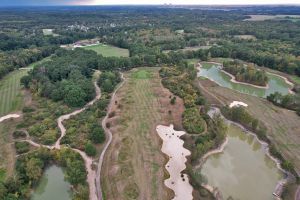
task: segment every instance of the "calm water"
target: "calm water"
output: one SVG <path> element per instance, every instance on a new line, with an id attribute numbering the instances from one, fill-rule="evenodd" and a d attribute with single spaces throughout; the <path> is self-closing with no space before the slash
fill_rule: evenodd
<path id="1" fill-rule="evenodd" d="M 290 85 L 286 83 L 284 79 L 275 75 L 268 73 L 266 74 L 269 78 L 269 88 L 267 89 L 258 88 L 248 85 L 241 84 L 237 83 L 234 83 L 230 81 L 231 77 L 221 71 L 217 65 L 208 63 L 202 63 L 202 67 L 198 75 L 203 77 L 208 78 L 214 81 L 221 86 L 236 90 L 237 91 L 255 96 L 262 97 L 266 98 L 265 97 L 277 91 L 281 93 L 282 94 L 288 94 L 291 87 Z"/>
<path id="2" fill-rule="evenodd" d="M 35 190 L 32 196 L 31 200 L 71 200 L 71 192 L 70 188 L 71 186 L 68 182 L 64 180 L 64 175 L 63 171 L 60 167 L 53 165 L 46 169 L 46 170 L 38 186 Z"/>
<path id="3" fill-rule="evenodd" d="M 235 199 L 248 200 L 272 200 L 273 196 L 272 194 L 278 181 L 282 179 L 283 175 L 276 167 L 276 165 L 265 153 L 261 145 L 254 136 L 244 133 L 241 128 L 240 128 L 231 124 L 228 130 L 228 143 L 223 153 L 213 155 L 209 157 L 202 167 L 197 172 L 202 174 L 206 178 L 209 185 L 219 188 L 225 200 L 230 196 Z"/>

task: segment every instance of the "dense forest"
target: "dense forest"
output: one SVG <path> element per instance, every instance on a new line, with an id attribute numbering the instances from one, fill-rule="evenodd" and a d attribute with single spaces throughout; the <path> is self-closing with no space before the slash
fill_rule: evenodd
<path id="1" fill-rule="evenodd" d="M 242 64 L 235 60 L 236 61 L 227 61 L 223 62 L 223 70 L 233 75 L 237 81 L 242 82 L 244 82 L 260 86 L 267 86 L 268 80 L 268 78 L 265 71 L 257 69 L 253 66 L 248 66 L 250 65 L 244 66 Z"/>
<path id="2" fill-rule="evenodd" d="M 69 44 L 79 40 L 98 37 L 103 42 L 130 50 L 131 59 L 122 59 L 117 62 L 107 60 L 116 68 L 126 68 L 143 64 L 151 66 L 160 63 L 175 63 L 184 58 L 198 58 L 202 60 L 212 57 L 229 57 L 242 60 L 281 71 L 300 76 L 300 62 L 298 58 L 300 51 L 299 21 L 293 21 L 288 19 L 260 21 L 245 21 L 254 11 L 249 8 L 235 8 L 229 12 L 222 10 L 193 9 L 157 7 L 109 7 L 47 8 L 41 8 L 40 10 L 13 8 L 6 10 L 1 10 L 0 17 L 1 22 L 0 47 L 1 62 L 5 67 L 0 71 L 6 71 L 29 64 L 35 60 L 36 55 L 30 56 L 27 51 L 51 46 L 57 48 L 61 44 Z M 194 49 L 178 53 L 178 49 L 207 46 L 208 49 Z M 52 29 L 55 35 L 45 35 L 42 30 L 46 28 Z M 22 51 L 25 57 L 21 59 L 11 55 L 15 52 L 19 55 Z M 177 50 L 171 54 L 165 55 L 162 50 Z M 268 13 L 271 11 L 260 6 L 261 13 Z M 281 11 L 276 8 L 272 14 Z M 297 10 L 291 9 L 294 15 Z M 74 17 L 73 9 L 77 10 Z"/>

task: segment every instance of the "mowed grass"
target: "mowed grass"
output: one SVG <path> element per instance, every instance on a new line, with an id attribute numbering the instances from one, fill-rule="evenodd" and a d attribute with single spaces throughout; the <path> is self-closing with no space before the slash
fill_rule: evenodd
<path id="1" fill-rule="evenodd" d="M 22 69 L 24 70 L 16 70 L 10 73 L 1 80 L 0 81 L 0 116 L 19 110 L 22 106 L 23 97 L 22 96 L 21 89 L 20 80 L 23 76 L 27 74 L 28 70 L 26 69 Z"/>
<path id="2" fill-rule="evenodd" d="M 164 156 L 160 150 L 161 146 L 161 142 L 155 130 L 156 125 L 162 123 L 163 115 L 160 110 L 163 108 L 155 91 L 156 87 L 160 87 L 160 80 L 157 68 L 139 68 L 125 74 L 127 80 L 124 85 L 117 93 L 118 110 L 116 115 L 118 116 L 117 124 L 113 133 L 113 141 L 106 156 L 103 181 L 107 199 L 151 199 L 155 200 L 160 199 L 166 199 L 166 192 L 163 185 L 164 173 Z"/>
<path id="3" fill-rule="evenodd" d="M 92 46 L 81 47 L 87 50 L 92 50 L 98 53 L 98 54 L 102 54 L 105 57 L 129 57 L 129 53 L 128 49 L 125 49 L 112 46 L 110 45 L 101 44 Z"/>

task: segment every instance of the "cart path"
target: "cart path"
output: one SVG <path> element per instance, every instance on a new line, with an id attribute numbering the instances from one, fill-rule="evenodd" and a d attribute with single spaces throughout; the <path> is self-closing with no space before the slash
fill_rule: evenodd
<path id="1" fill-rule="evenodd" d="M 96 178 L 96 184 L 98 200 L 102 200 L 103 198 L 102 194 L 101 181 L 101 171 L 105 154 L 108 148 L 111 143 L 112 139 L 112 134 L 110 130 L 106 127 L 106 122 L 108 118 L 109 113 L 115 100 L 115 96 L 119 89 L 124 85 L 125 81 L 125 79 L 123 73 L 121 73 L 121 77 L 122 81 L 119 85 L 115 90 L 112 95 L 107 111 L 106 115 L 102 121 L 102 126 L 104 130 L 106 135 L 107 141 L 103 149 L 99 158 L 97 169 Z"/>

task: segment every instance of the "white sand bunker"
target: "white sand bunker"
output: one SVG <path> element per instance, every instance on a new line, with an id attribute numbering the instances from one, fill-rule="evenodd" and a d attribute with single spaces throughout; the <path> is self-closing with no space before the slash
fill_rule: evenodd
<path id="1" fill-rule="evenodd" d="M 0 122 L 4 121 L 5 120 L 12 118 L 17 118 L 21 116 L 18 114 L 8 114 L 8 115 L 1 117 L 0 118 Z"/>
<path id="2" fill-rule="evenodd" d="M 183 131 L 175 131 L 172 125 L 168 126 L 158 125 L 156 129 L 159 135 L 163 139 L 163 143 L 161 151 L 169 156 L 169 160 L 167 164 L 166 163 L 166 168 L 169 174 L 170 174 L 170 178 L 165 180 L 165 185 L 169 188 L 173 190 L 175 194 L 174 200 L 192 200 L 193 198 L 192 193 L 193 189 L 189 182 L 188 175 L 181 173 L 186 167 L 185 162 L 187 161 L 186 156 L 191 155 L 190 151 L 183 147 L 184 141 L 180 139 L 180 136 L 187 134 Z"/>
<path id="3" fill-rule="evenodd" d="M 230 108 L 234 107 L 245 106 L 243 107 L 247 107 L 249 106 L 245 103 L 240 101 L 233 101 L 229 106 Z"/>

